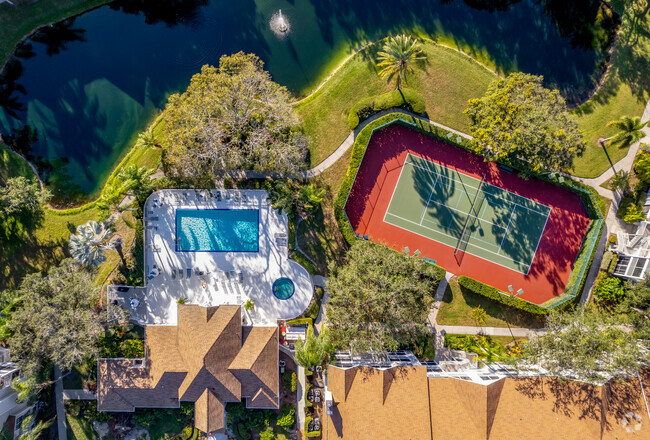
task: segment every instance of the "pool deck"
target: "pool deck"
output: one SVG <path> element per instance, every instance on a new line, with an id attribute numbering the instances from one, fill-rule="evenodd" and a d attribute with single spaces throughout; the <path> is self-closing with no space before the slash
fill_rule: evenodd
<path id="1" fill-rule="evenodd" d="M 162 190 L 151 194 L 145 205 L 145 283 L 146 293 L 142 302 L 131 310 L 132 318 L 142 324 L 177 324 L 176 306 L 179 299 L 183 298 L 186 303 L 213 306 L 225 304 L 244 305 L 250 298 L 256 306 L 249 312 L 244 311 L 244 320 L 249 325 L 275 324 L 278 319 L 292 319 L 302 314 L 312 300 L 313 288 L 310 276 L 306 269 L 288 257 L 287 237 L 288 233 L 288 222 L 286 214 L 280 214 L 271 207 L 267 193 L 262 190 L 220 190 L 222 197 L 220 202 L 216 199 L 217 190 Z M 176 252 L 176 209 L 258 209 L 260 214 L 259 237 L 259 252 Z M 277 299 L 272 292 L 273 281 L 282 277 L 290 278 L 295 283 L 295 294 L 287 300 Z M 124 298 L 127 309 L 131 298 Z M 177 274 L 182 270 L 182 277 Z"/>

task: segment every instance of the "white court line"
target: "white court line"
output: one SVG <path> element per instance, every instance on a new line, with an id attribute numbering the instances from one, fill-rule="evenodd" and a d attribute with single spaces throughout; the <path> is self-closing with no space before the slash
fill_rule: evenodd
<path id="1" fill-rule="evenodd" d="M 423 220 L 429 205 L 429 203 L 434 192 L 437 182 L 438 182 L 439 174 L 436 175 L 436 179 L 434 182 L 429 195 L 428 199 L 421 216 L 420 223 L 421 224 Z"/>
<path id="2" fill-rule="evenodd" d="M 489 221 L 479 216 L 473 215 L 458 209 L 452 208 L 448 205 L 444 203 L 438 202 L 434 200 L 431 200 L 431 202 L 435 203 L 448 208 L 448 209 L 456 211 L 460 213 L 461 214 L 470 216 L 478 219 L 479 221 L 487 223 L 500 228 L 505 229 L 504 227 L 498 224 Z M 452 229 L 454 228 L 448 227 L 446 228 L 448 229 Z M 487 200 L 484 198 L 482 198 L 482 200 Z M 515 207 L 511 208 L 515 210 Z M 489 206 L 489 201 L 487 203 Z M 429 221 L 433 223 L 432 221 L 428 220 Z"/>
<path id="3" fill-rule="evenodd" d="M 394 214 L 390 214 L 391 216 L 405 221 L 421 227 L 443 236 L 452 237 L 434 229 L 429 228 L 423 225 L 419 225 L 415 222 L 411 220 L 398 216 Z M 499 255 L 494 252 L 476 245 L 472 244 L 471 245 L 478 249 L 480 249 L 508 260 L 521 265 L 530 269 L 530 265 L 504 256 Z M 467 252 L 472 255 L 485 260 L 499 265 L 508 269 L 523 273 L 522 271 L 515 269 L 493 261 L 479 255 L 473 254 L 475 253 Z M 433 239 L 433 238 L 407 229 L 400 225 L 386 221 L 385 222 L 387 223 L 428 239 Z M 453 246 L 447 244 L 440 241 L 436 240 L 437 242 L 442 244 L 453 248 Z"/>
<path id="4" fill-rule="evenodd" d="M 512 210 L 511 210 L 509 219 L 505 233 L 503 238 L 500 244 L 499 245 L 499 249 L 497 253 L 500 253 L 503 243 L 507 237 L 509 228 L 513 217 L 514 215 L 514 211 L 516 207 L 513 206 Z"/>
<path id="5" fill-rule="evenodd" d="M 527 272 L 526 273 L 527 276 L 529 272 L 537 253 L 537 250 L 541 241 L 541 239 L 545 230 L 551 211 L 549 211 L 548 216 L 547 214 L 546 220 L 542 229 L 542 233 L 539 236 L 537 244 Z"/>
<path id="6" fill-rule="evenodd" d="M 396 183 L 393 189 L 390 200 L 383 219 L 384 223 L 386 220 L 386 216 L 388 215 L 393 198 L 402 176 L 402 173 L 405 167 L 405 166 L 402 166 Z M 408 156 L 411 153 L 407 153 L 407 157 L 404 164 L 405 165 L 407 160 L 408 160 Z"/>
<path id="7" fill-rule="evenodd" d="M 521 204 L 514 201 L 509 200 L 503 197 L 493 193 L 482 190 L 485 193 L 506 201 L 510 205 L 514 204 L 531 211 L 541 215 L 548 215 L 541 212 Z M 531 202 L 551 209 L 550 207 L 542 203 L 534 201 L 501 187 L 487 183 L 484 183 L 489 186 L 498 189 L 496 190 L 504 191 L 513 195 L 517 198 L 527 200 Z M 414 167 L 422 169 L 429 172 L 436 172 L 424 167 L 417 165 L 413 162 L 405 162 L 405 165 L 408 164 Z M 468 177 L 477 180 L 474 177 L 450 168 L 444 167 L 452 171 L 456 171 L 457 173 Z M 466 186 L 473 189 L 477 190 L 478 188 L 468 184 L 463 184 Z M 442 176 L 442 177 L 455 182 L 457 179 L 452 179 L 446 176 Z M 434 163 L 426 159 L 420 158 L 422 160 Z M 452 186 L 448 184 L 444 185 Z M 457 188 L 454 185 L 453 188 Z M 410 153 L 407 154 L 411 155 Z"/>

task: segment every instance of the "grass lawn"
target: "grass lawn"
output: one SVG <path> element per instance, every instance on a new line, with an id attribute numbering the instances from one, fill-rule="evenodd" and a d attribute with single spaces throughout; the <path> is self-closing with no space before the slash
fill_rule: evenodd
<path id="1" fill-rule="evenodd" d="M 22 176 L 34 181 L 35 177 L 31 169 L 23 159 L 8 149 L 4 144 L 0 143 L 0 182 L 10 178 Z"/>
<path id="2" fill-rule="evenodd" d="M 341 262 L 347 246 L 339 230 L 335 219 L 331 200 L 323 204 L 319 209 L 300 223 L 298 231 L 298 242 L 301 249 L 317 263 L 318 273 L 323 274 L 328 274 L 328 263 L 332 261 Z"/>
<path id="3" fill-rule="evenodd" d="M 583 155 L 575 159 L 572 174 L 581 177 L 596 177 L 606 171 L 610 166 L 623 158 L 627 153 L 628 149 L 610 145 L 603 149 L 597 142 L 599 137 L 606 138 L 616 133 L 615 129 L 607 127 L 607 123 L 624 115 L 635 116 L 642 116 L 647 100 L 641 100 L 633 94 L 629 86 L 619 80 L 618 75 L 607 79 L 607 84 L 595 98 L 573 111 L 580 129 L 584 132 L 587 143 L 587 148 Z M 613 89 L 608 91 L 609 86 Z"/>
<path id="4" fill-rule="evenodd" d="M 609 146 L 606 154 L 596 141 L 600 137 L 607 137 L 615 133 L 614 129 L 606 127 L 607 123 L 624 115 L 633 116 L 641 116 L 650 96 L 650 81 L 648 81 L 647 70 L 650 63 L 650 34 L 646 33 L 650 20 L 650 12 L 640 17 L 637 31 L 632 31 L 625 20 L 617 43 L 609 75 L 601 90 L 588 102 L 573 111 L 580 128 L 584 131 L 588 146 L 583 156 L 574 161 L 573 174 L 582 177 L 595 177 L 601 174 L 610 166 L 610 162 L 615 163 L 626 155 L 628 149 Z"/>
<path id="5" fill-rule="evenodd" d="M 310 141 L 310 165 L 315 166 L 335 150 L 350 132 L 347 125 L 349 109 L 358 101 L 369 96 L 386 92 L 394 86 L 378 78 L 376 64 L 376 52 L 380 49 L 382 41 L 370 46 L 353 57 L 315 94 L 295 105 L 296 110 L 303 122 L 303 128 Z M 422 94 L 427 104 L 427 113 L 431 119 L 460 130 L 467 130 L 469 120 L 463 113 L 468 99 L 479 97 L 484 93 L 490 81 L 496 78 L 494 74 L 470 58 L 456 51 L 426 40 L 422 44 L 422 48 L 427 55 L 426 65 L 421 69 L 416 68 L 415 73 L 409 76 L 409 86 Z"/>
<path id="6" fill-rule="evenodd" d="M 116 234 L 122 237 L 123 241 L 123 253 L 126 254 L 133 244 L 135 239 L 135 218 L 132 211 L 124 211 L 115 224 Z M 110 250 L 105 253 L 106 261 L 99 265 L 94 277 L 94 284 L 100 286 L 106 281 L 114 269 L 117 267 L 121 260 L 117 250 Z"/>
<path id="7" fill-rule="evenodd" d="M 544 326 L 543 319 L 493 301 L 485 297 L 461 290 L 455 277 L 450 280 L 450 281 L 444 296 L 443 301 L 437 316 L 437 322 L 441 325 L 453 325 L 476 326 L 476 322 L 472 318 L 472 311 L 475 307 L 480 306 L 485 310 L 486 314 L 484 326 L 491 327 L 507 327 L 509 323 L 513 327 L 519 327 L 540 328 Z"/>
<path id="8" fill-rule="evenodd" d="M 0 66 L 13 50 L 14 46 L 24 37 L 40 26 L 67 18 L 108 2 L 108 0 L 67 0 L 47 1 L 13 0 L 14 6 L 7 3 L 0 4 Z"/>
<path id="9" fill-rule="evenodd" d="M 66 426 L 67 436 L 69 439 L 82 440 L 95 440 L 100 438 L 92 426 L 89 422 L 80 417 L 75 417 L 69 414 L 66 414 Z"/>

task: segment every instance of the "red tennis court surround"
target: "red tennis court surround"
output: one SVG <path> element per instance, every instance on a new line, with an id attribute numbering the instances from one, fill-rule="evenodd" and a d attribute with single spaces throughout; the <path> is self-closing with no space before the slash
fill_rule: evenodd
<path id="1" fill-rule="evenodd" d="M 499 169 L 498 165 L 492 162 L 485 162 L 482 157 L 398 124 L 394 124 L 374 133 L 367 148 L 345 207 L 347 215 L 355 232 L 369 236 L 370 240 L 387 245 L 397 250 L 402 250 L 407 246 L 411 251 L 420 250 L 422 256 L 432 259 L 452 274 L 468 276 L 505 291 L 512 285 L 514 290 L 523 289 L 525 293 L 520 297 L 538 305 L 563 293 L 583 238 L 587 230 L 590 220 L 578 195 L 565 189 L 537 179 L 523 180 L 513 173 L 509 174 Z M 485 174 L 485 182 L 551 207 L 551 211 L 528 275 L 521 273 L 467 253 L 460 258 L 454 256 L 454 248 L 384 222 L 384 218 L 401 170 L 408 153 L 418 156 L 480 179 Z"/>

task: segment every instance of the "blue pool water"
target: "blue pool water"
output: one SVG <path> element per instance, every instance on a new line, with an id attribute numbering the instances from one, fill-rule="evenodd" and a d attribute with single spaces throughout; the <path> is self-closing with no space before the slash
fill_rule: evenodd
<path id="1" fill-rule="evenodd" d="M 243 252 L 257 252 L 259 248 L 259 211 L 255 209 L 246 209 L 192 210 L 178 209 L 176 213 L 176 251 Z"/>
<path id="2" fill-rule="evenodd" d="M 278 279 L 274 282 L 272 287 L 273 293 L 278 299 L 286 300 L 292 297 L 295 291 L 295 286 L 292 280 L 283 277 Z"/>

